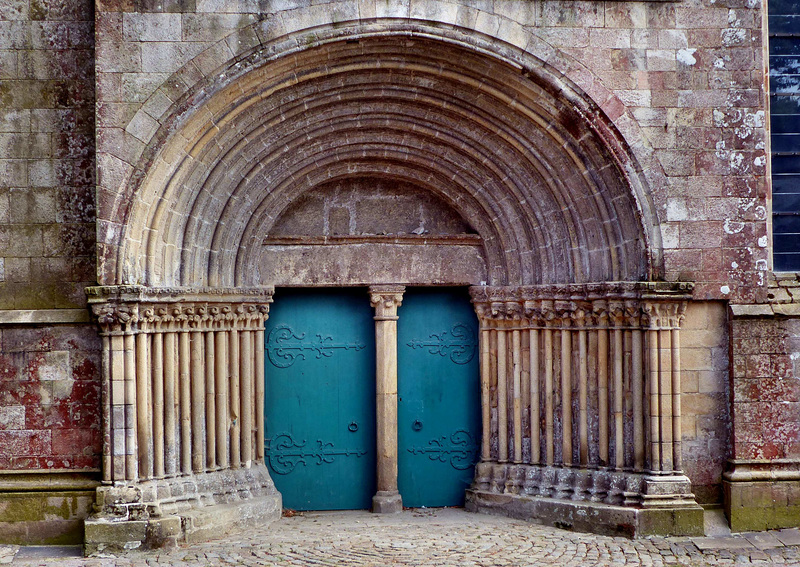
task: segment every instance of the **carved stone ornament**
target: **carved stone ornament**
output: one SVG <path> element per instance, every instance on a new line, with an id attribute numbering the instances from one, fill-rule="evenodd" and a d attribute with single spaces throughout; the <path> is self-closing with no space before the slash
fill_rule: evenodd
<path id="1" fill-rule="evenodd" d="M 610 283 L 507 287 L 474 286 L 470 290 L 472 301 L 483 326 L 512 325 L 516 322 L 524 327 L 579 328 L 602 327 L 627 328 L 676 328 L 680 326 L 686 307 L 686 303 L 691 297 L 692 285 L 687 283 L 651 282 L 610 282 Z"/>
<path id="2" fill-rule="evenodd" d="M 402 297 L 405 290 L 405 286 L 399 285 L 377 285 L 369 287 L 371 305 L 375 310 L 375 320 L 393 320 L 397 319 L 397 309 L 402 303 Z"/>
<path id="3" fill-rule="evenodd" d="M 92 312 L 104 333 L 190 330 L 224 330 L 230 328 L 261 328 L 267 317 L 274 289 L 270 287 L 250 289 L 212 289 L 150 288 L 134 286 L 99 286 L 87 288 L 88 302 Z"/>

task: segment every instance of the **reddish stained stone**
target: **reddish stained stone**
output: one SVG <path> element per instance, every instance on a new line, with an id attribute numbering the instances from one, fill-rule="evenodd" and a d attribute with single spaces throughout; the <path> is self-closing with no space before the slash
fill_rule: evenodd
<path id="1" fill-rule="evenodd" d="M 14 403 L 26 406 L 37 407 L 41 405 L 41 400 L 40 383 L 31 381 L 19 381 L 21 382 L 4 383 L 0 383 L 0 401 L 10 400 Z"/>
<path id="2" fill-rule="evenodd" d="M 771 360 L 771 375 L 781 378 L 792 378 L 794 364 L 789 355 L 774 355 Z"/>
<path id="3" fill-rule="evenodd" d="M 18 369 L 13 360 L 9 355 L 0 355 L 0 381 L 12 380 L 17 377 Z"/>
<path id="4" fill-rule="evenodd" d="M 769 355 L 761 354 L 747 356 L 746 365 L 747 376 L 751 378 L 758 377 L 767 377 L 771 375 L 772 362 Z"/>
<path id="5" fill-rule="evenodd" d="M 73 359 L 78 359 L 73 364 L 72 369 L 73 377 L 76 381 L 87 380 L 99 380 L 99 370 L 95 361 L 91 358 L 89 356 L 81 357 L 73 355 Z"/>
<path id="6" fill-rule="evenodd" d="M 44 428 L 44 417 L 45 409 L 40 405 L 25 405 L 25 418 L 27 427 L 31 429 L 40 429 Z"/>
<path id="7" fill-rule="evenodd" d="M 70 408 L 70 413 L 73 424 L 80 424 L 84 426 L 99 426 L 101 418 L 101 411 L 99 403 L 80 403 L 72 404 Z"/>
<path id="8" fill-rule="evenodd" d="M 734 402 L 754 402 L 760 400 L 760 389 L 757 381 L 751 380 L 736 380 L 733 385 L 733 396 Z"/>
<path id="9" fill-rule="evenodd" d="M 758 456 L 753 458 L 774 459 L 785 458 L 786 454 L 784 445 L 780 443 L 775 443 L 770 441 L 766 441 L 760 444 L 754 444 L 753 448 Z"/>
<path id="10" fill-rule="evenodd" d="M 3 451 L 13 455 L 22 456 L 37 456 L 48 454 L 51 449 L 51 431 L 26 431 L 0 431 L 0 447 L 3 447 Z"/>
<path id="11" fill-rule="evenodd" d="M 71 403 L 93 403 L 91 402 L 99 403 L 100 389 L 100 384 L 97 382 L 85 380 L 81 380 L 73 382 L 70 400 Z"/>
<path id="12" fill-rule="evenodd" d="M 79 455 L 90 456 L 99 453 L 100 449 L 100 439 L 97 431 L 86 429 L 63 429 L 52 432 L 52 455 Z"/>
<path id="13" fill-rule="evenodd" d="M 55 404 L 45 408 L 43 418 L 43 427 L 50 429 L 61 428 L 71 425 L 70 404 L 62 401 L 61 403 Z"/>
<path id="14" fill-rule="evenodd" d="M 734 443 L 734 458 L 741 459 L 771 459 L 782 458 L 785 453 L 782 445 L 778 445 L 768 442 L 752 443 L 738 442 Z"/>

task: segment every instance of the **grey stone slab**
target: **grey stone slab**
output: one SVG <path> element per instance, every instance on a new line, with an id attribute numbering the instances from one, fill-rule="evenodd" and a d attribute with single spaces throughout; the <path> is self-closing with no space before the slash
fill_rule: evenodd
<path id="1" fill-rule="evenodd" d="M 742 534 L 744 538 L 757 548 L 762 550 L 777 547 L 783 546 L 784 544 L 770 532 L 753 532 L 751 533 Z"/>
<path id="2" fill-rule="evenodd" d="M 30 559 L 43 559 L 58 558 L 79 557 L 83 557 L 82 546 L 20 546 L 16 554 L 15 560 Z"/>
<path id="3" fill-rule="evenodd" d="M 770 533 L 778 540 L 785 545 L 790 546 L 800 545 L 800 529 L 796 528 L 792 528 L 788 529 L 784 529 Z"/>
<path id="4" fill-rule="evenodd" d="M 755 548 L 746 538 L 738 536 L 732 537 L 700 538 L 696 538 L 691 541 L 702 551 L 713 550 L 733 550 Z"/>

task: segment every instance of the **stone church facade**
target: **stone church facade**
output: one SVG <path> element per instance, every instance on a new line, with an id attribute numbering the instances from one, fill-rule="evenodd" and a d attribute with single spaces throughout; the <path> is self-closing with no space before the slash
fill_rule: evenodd
<path id="1" fill-rule="evenodd" d="M 800 286 L 795 272 L 773 272 L 766 8 L 750 0 L 615 2 L 572 0 L 332 0 L 327 2 L 250 0 L 8 0 L 0 6 L 0 532 L 8 542 L 86 541 L 88 551 L 187 541 L 280 517 L 281 496 L 265 463 L 265 323 L 287 288 L 359 288 L 374 310 L 376 473 L 375 511 L 397 511 L 403 502 L 397 483 L 397 327 L 408 290 L 442 286 L 468 289 L 479 325 L 480 421 L 478 460 L 466 507 L 577 529 L 630 535 L 702 533 L 702 506 L 722 506 L 735 532 L 796 526 L 800 520 Z"/>

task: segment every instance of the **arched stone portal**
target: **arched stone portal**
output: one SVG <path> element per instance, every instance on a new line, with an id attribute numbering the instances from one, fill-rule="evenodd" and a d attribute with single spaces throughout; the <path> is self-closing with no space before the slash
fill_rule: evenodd
<path id="1" fill-rule="evenodd" d="M 687 289 L 651 284 L 661 272 L 660 241 L 645 174 L 610 118 L 597 103 L 543 61 L 521 51 L 488 43 L 480 35 L 388 22 L 379 27 L 349 26 L 303 33 L 257 49 L 176 102 L 127 181 L 107 195 L 100 217 L 100 283 L 89 297 L 104 333 L 105 434 L 102 514 L 140 521 L 153 541 L 174 536 L 172 518 L 183 515 L 183 538 L 203 528 L 198 509 L 235 503 L 274 514 L 278 501 L 263 464 L 263 326 L 274 285 L 470 284 L 481 321 L 484 443 L 472 504 L 550 521 L 572 499 L 591 513 L 574 527 L 616 531 L 624 524 L 636 533 L 685 531 L 686 517 L 699 512 L 680 469 L 680 386 L 678 330 Z"/>
<path id="2" fill-rule="evenodd" d="M 162 127 L 164 140 L 156 139 L 126 188 L 113 197 L 119 202 L 118 229 L 109 234 L 103 256 L 103 282 L 155 286 L 254 286 L 271 283 L 260 280 L 258 266 L 263 256 L 262 241 L 279 214 L 306 191 L 331 181 L 352 178 L 395 179 L 428 190 L 457 210 L 482 238 L 491 285 L 588 282 L 650 279 L 660 271 L 660 246 L 643 173 L 609 119 L 567 81 L 530 56 L 520 57 L 525 64 L 449 42 L 399 33 L 319 44 L 276 59 L 242 72 L 245 61 L 185 102 L 193 105 Z"/>

